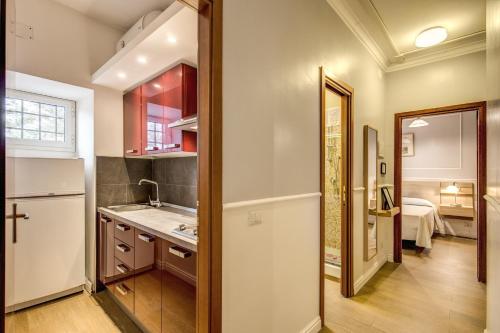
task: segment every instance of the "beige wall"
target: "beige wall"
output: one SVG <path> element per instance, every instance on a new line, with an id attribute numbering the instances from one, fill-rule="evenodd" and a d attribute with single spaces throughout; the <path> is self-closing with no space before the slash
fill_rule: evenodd
<path id="1" fill-rule="evenodd" d="M 500 332 L 500 318 L 498 315 L 500 307 L 500 267 L 498 258 L 500 253 L 500 191 L 498 185 L 500 181 L 500 64 L 500 2 L 497 0 L 487 0 L 487 62 L 488 84 L 487 138 L 488 146 L 487 156 L 488 158 L 488 170 L 487 170 L 489 202 L 487 216 L 488 220 L 487 225 L 487 233 L 488 237 L 487 244 L 487 331 L 491 333 L 496 332 Z"/>
<path id="2" fill-rule="evenodd" d="M 73 10 L 49 0 L 15 0 L 15 17 L 18 22 L 34 26 L 34 40 L 17 38 L 8 40 L 15 43 L 15 51 L 10 51 L 9 69 L 28 74 L 91 89 L 94 91 L 94 106 L 84 108 L 87 113 L 78 115 L 78 137 L 80 141 L 90 136 L 88 143 L 92 147 L 79 147 L 79 152 L 85 152 L 86 179 L 86 275 L 93 283 L 95 280 L 95 204 L 94 155 L 123 156 L 122 92 L 90 84 L 92 73 L 114 54 L 115 43 L 123 33 L 99 23 Z"/>
<path id="3" fill-rule="evenodd" d="M 32 25 L 34 29 L 34 40 L 16 38 L 15 68 L 10 69 L 40 77 L 84 87 L 94 89 L 95 99 L 95 154 L 104 155 L 121 156 L 123 152 L 122 123 L 122 101 L 121 92 L 91 84 L 91 74 L 114 54 L 114 46 L 122 33 L 88 18 L 77 12 L 52 1 L 46 0 L 16 0 L 15 4 L 17 21 L 25 24 Z"/>
<path id="4" fill-rule="evenodd" d="M 394 114 L 403 112 L 486 100 L 486 52 L 479 52 L 395 72 L 386 73 L 384 140 L 381 146 L 387 165 L 387 174 L 381 177 L 380 181 L 387 184 L 393 184 L 394 170 Z M 392 234 L 388 234 L 387 243 L 392 244 L 393 240 Z M 392 230 L 392 222 L 386 226 Z"/>
<path id="5" fill-rule="evenodd" d="M 362 124 L 368 124 L 380 129 L 383 125 L 384 75 L 365 49 L 324 0 L 266 1 L 244 1 L 228 0 L 224 5 L 224 72 L 223 76 L 224 102 L 224 202 L 229 202 L 299 193 L 319 191 L 319 65 L 324 67 L 355 88 L 355 137 L 362 137 Z M 355 141 L 355 159 L 359 162 L 362 158 L 362 139 Z M 356 170 L 355 185 L 362 182 L 362 168 L 360 164 Z M 281 9 L 286 5 L 286 12 Z"/>
<path id="6" fill-rule="evenodd" d="M 319 192 L 320 66 L 325 66 L 328 71 L 354 87 L 354 187 L 363 186 L 362 166 L 363 156 L 363 125 L 368 124 L 379 130 L 383 138 L 384 116 L 384 75 L 366 50 L 324 0 L 258 0 L 252 1 L 224 0 L 223 74 L 223 199 L 225 204 L 260 199 Z M 224 211 L 223 278 L 223 326 L 225 332 L 297 332 L 307 326 L 319 313 L 319 197 L 314 197 L 315 203 L 288 200 L 272 208 L 263 208 L 250 202 L 237 216 L 232 212 Z M 385 261 L 387 244 L 381 240 L 379 255 L 367 264 L 363 260 L 363 191 L 354 193 L 354 275 L 356 281 L 365 281 L 374 267 Z M 249 226 L 246 213 L 262 211 L 262 224 Z M 286 278 L 286 288 L 282 288 L 276 277 Z M 234 274 L 252 279 L 234 279 Z M 266 292 L 260 292 L 258 286 L 266 286 Z M 391 231 L 381 227 L 381 234 Z M 304 295 L 302 302 L 296 295 Z M 265 324 L 257 327 L 259 321 Z"/>
<path id="7" fill-rule="evenodd" d="M 385 157 L 388 169 L 384 182 L 393 183 L 394 121 L 394 114 L 396 113 L 464 103 L 482 101 L 486 100 L 486 52 L 479 52 L 404 70 L 388 73 L 386 83 L 386 97 L 385 134 L 383 151 L 385 151 Z"/>

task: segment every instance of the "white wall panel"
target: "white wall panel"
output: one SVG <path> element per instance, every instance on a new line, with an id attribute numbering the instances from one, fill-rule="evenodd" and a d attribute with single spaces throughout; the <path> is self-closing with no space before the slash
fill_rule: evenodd
<path id="1" fill-rule="evenodd" d="M 225 209 L 223 215 L 223 332 L 253 333 L 258 332 L 299 332 L 319 314 L 319 196 L 314 193 L 304 198 L 288 199 L 279 202 L 243 203 L 242 207 Z M 248 213 L 256 213 L 263 223 L 249 226 Z"/>

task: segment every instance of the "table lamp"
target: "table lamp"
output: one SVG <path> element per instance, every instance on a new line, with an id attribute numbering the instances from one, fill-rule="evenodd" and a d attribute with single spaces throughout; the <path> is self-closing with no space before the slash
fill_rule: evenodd
<path id="1" fill-rule="evenodd" d="M 454 183 L 450 185 L 447 188 L 447 192 L 450 193 L 455 194 L 455 199 L 454 204 L 450 204 L 450 206 L 455 207 L 460 207 L 463 205 L 459 203 L 457 203 L 457 196 L 460 191 L 460 189 L 457 185 L 456 182 L 452 182 Z"/>

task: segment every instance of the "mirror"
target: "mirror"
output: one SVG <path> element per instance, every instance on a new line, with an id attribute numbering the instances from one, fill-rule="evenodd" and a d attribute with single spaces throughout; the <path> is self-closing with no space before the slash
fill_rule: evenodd
<path id="1" fill-rule="evenodd" d="M 378 164 L 377 160 L 378 156 L 378 131 L 366 125 L 365 124 L 364 131 L 364 188 L 365 186 L 364 197 L 364 253 L 365 261 L 372 259 L 377 253 L 378 234 L 377 219 L 378 198 L 377 180 Z"/>

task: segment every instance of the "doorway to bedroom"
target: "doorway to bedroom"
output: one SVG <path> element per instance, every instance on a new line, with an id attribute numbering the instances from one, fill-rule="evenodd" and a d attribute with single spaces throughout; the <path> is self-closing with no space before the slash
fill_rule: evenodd
<path id="1" fill-rule="evenodd" d="M 396 114 L 395 119 L 395 172 L 394 205 L 401 208 L 401 212 L 394 220 L 394 262 L 416 265 L 423 261 L 431 261 L 440 269 L 448 267 L 449 274 L 458 273 L 457 265 L 465 269 L 460 271 L 476 281 L 485 282 L 486 276 L 486 209 L 484 200 L 486 176 L 486 137 L 485 124 L 486 106 L 483 102 Z"/>

